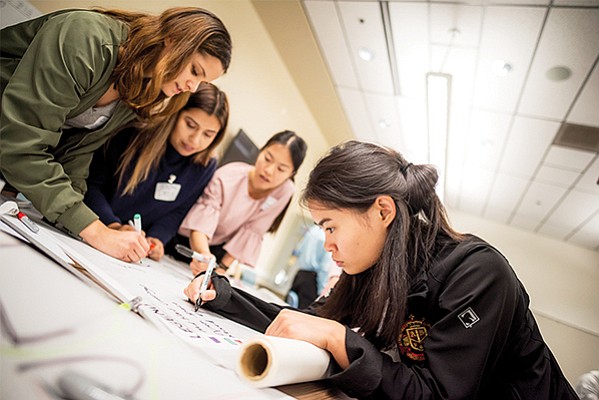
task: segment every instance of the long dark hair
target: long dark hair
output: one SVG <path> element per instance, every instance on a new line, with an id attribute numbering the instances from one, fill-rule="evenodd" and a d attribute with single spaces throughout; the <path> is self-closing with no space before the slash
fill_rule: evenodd
<path id="1" fill-rule="evenodd" d="M 393 199 L 396 207 L 396 217 L 390 225 L 382 253 L 376 264 L 358 275 L 343 274 L 325 304 L 316 310 L 319 315 L 360 329 L 365 336 L 379 348 L 387 348 L 397 343 L 406 314 L 407 297 L 413 277 L 430 266 L 440 236 L 460 241 L 463 236 L 450 227 L 445 209 L 435 192 L 438 175 L 434 165 L 415 165 L 407 162 L 401 154 L 391 149 L 374 144 L 357 141 L 349 141 L 334 147 L 322 158 L 311 172 L 301 199 L 303 207 L 313 200 L 327 208 L 348 210 L 360 214 L 365 213 L 380 195 L 388 195 Z M 355 310 L 368 310 L 361 313 Z"/>
<path id="2" fill-rule="evenodd" d="M 157 124 L 138 122 L 139 131 L 121 157 L 120 163 L 116 172 L 119 176 L 119 187 L 124 186 L 121 195 L 132 194 L 139 183 L 146 179 L 152 170 L 157 168 L 166 151 L 169 136 L 175 127 L 181 111 L 195 108 L 203 111 L 210 116 L 216 116 L 220 124 L 220 128 L 209 146 L 192 157 L 192 163 L 206 165 L 214 155 L 216 147 L 222 142 L 228 122 L 229 112 L 229 107 L 226 94 L 213 84 L 203 81 L 199 86 L 197 91 L 191 95 L 182 110 Z M 125 173 L 132 167 L 131 174 L 128 180 L 124 183 Z"/>
<path id="3" fill-rule="evenodd" d="M 293 182 L 296 174 L 299 168 L 303 162 L 307 151 L 307 146 L 304 140 L 294 132 L 289 130 L 285 130 L 277 133 L 270 138 L 260 150 L 260 153 L 273 144 L 281 144 L 287 147 L 291 156 L 293 167 L 293 172 L 290 178 Z M 271 233 L 275 233 L 278 229 L 284 217 L 291 202 L 291 198 L 286 206 L 276 218 L 267 232 Z"/>

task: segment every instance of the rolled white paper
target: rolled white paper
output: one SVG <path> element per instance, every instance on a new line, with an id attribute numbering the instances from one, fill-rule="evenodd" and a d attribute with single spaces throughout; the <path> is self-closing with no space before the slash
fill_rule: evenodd
<path id="1" fill-rule="evenodd" d="M 262 388 L 318 380 L 324 378 L 330 359 L 329 353 L 305 341 L 269 336 L 259 336 L 246 341 L 241 350 L 237 366 L 237 374 L 256 387 Z"/>

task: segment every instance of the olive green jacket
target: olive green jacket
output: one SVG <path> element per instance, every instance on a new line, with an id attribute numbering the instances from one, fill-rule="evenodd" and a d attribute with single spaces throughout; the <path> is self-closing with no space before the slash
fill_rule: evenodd
<path id="1" fill-rule="evenodd" d="M 62 127 L 66 119 L 73 117 L 92 107 L 109 88 L 111 75 L 117 60 L 119 46 L 126 39 L 128 30 L 125 24 L 97 12 L 82 10 L 63 10 L 0 30 L 0 80 L 1 84 L 0 145 L 0 170 L 7 182 L 23 193 L 49 221 L 59 223 L 74 234 L 78 234 L 98 217 L 83 202 L 89 165 L 94 151 L 100 147 L 117 128 L 132 120 L 135 116 L 134 112 L 122 103 L 118 105 L 109 121 L 97 131 L 71 129 L 63 133 Z"/>

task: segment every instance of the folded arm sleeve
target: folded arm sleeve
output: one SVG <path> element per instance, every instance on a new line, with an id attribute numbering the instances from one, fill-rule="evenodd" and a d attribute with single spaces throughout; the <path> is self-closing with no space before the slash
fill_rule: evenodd
<path id="1" fill-rule="evenodd" d="M 251 229 L 251 227 L 246 226 L 242 226 L 231 238 L 224 247 L 224 250 L 231 255 L 244 264 L 254 267 L 259 257 L 262 245 L 264 233 L 257 232 Z"/>
<path id="2" fill-rule="evenodd" d="M 283 308 L 280 306 L 272 303 L 268 303 L 255 297 L 244 291 L 231 287 L 227 278 L 216 274 L 212 279 L 217 295 L 215 300 L 205 303 L 204 307 L 238 323 L 263 333 L 269 325 Z"/>
<path id="3" fill-rule="evenodd" d="M 260 254 L 264 236 L 269 229 L 273 222 L 287 205 L 293 195 L 294 187 L 291 183 L 282 188 L 283 192 L 275 204 L 265 210 L 261 210 L 255 215 L 250 218 L 227 242 L 224 247 L 224 250 L 243 263 L 251 266 L 255 266 L 258 260 Z"/>
<path id="4" fill-rule="evenodd" d="M 179 234 L 189 237 L 192 231 L 197 231 L 207 235 L 209 241 L 211 240 L 218 225 L 223 198 L 222 181 L 215 175 L 208 184 L 202 194 L 191 208 L 183 220 L 179 229 Z"/>

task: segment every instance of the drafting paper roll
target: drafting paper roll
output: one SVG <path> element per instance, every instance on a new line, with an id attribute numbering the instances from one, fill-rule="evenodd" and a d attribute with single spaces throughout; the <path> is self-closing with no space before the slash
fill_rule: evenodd
<path id="1" fill-rule="evenodd" d="M 329 364 L 330 358 L 329 353 L 305 341 L 268 336 L 260 336 L 249 340 L 242 347 L 237 366 L 237 374 L 255 386 L 260 388 L 318 380 L 323 378 Z"/>

